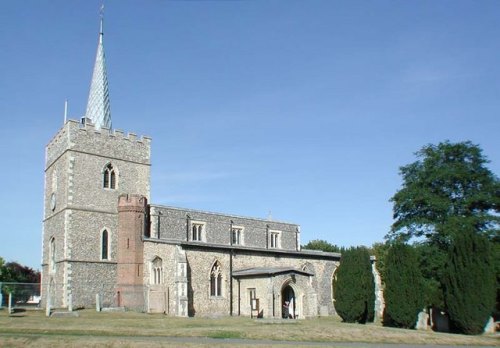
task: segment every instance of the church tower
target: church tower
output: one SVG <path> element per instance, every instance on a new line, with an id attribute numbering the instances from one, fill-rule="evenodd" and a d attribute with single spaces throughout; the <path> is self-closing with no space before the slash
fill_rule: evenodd
<path id="1" fill-rule="evenodd" d="M 46 147 L 42 265 L 42 301 L 52 307 L 76 308 L 93 306 L 99 293 L 103 305 L 115 305 L 118 249 L 118 197 L 123 194 L 140 195 L 149 201 L 150 191 L 150 137 L 137 137 L 134 133 L 125 134 L 121 131 L 111 129 L 111 118 L 107 76 L 105 67 L 102 17 L 98 45 L 85 117 L 80 121 L 68 120 Z"/>

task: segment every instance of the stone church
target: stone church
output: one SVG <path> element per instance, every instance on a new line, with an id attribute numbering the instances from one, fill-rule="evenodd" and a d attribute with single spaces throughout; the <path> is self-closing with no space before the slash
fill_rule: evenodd
<path id="1" fill-rule="evenodd" d="M 151 138 L 112 129 L 101 20 L 97 52 L 86 112 L 81 120 L 67 120 L 46 147 L 42 271 L 42 301 L 45 306 L 73 309 L 98 305 L 104 307 L 123 307 L 140 311 L 178 316 L 222 316 L 233 315 L 272 318 L 301 318 L 335 314 L 332 287 L 332 280 L 340 258 L 340 254 L 300 250 L 300 225 L 285 222 L 157 205 L 150 203 Z"/>

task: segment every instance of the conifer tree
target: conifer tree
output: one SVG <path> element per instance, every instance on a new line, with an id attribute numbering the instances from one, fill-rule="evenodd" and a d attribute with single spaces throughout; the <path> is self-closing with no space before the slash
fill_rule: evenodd
<path id="1" fill-rule="evenodd" d="M 445 271 L 445 300 L 451 322 L 454 329 L 461 333 L 468 334 L 481 334 L 494 308 L 495 302 L 495 272 L 490 242 L 487 238 L 476 233 L 473 227 L 454 225 L 453 230 L 461 230 L 461 233 L 456 233 L 449 251 L 449 257 Z"/>
<path id="2" fill-rule="evenodd" d="M 343 252 L 337 272 L 334 286 L 335 308 L 340 317 L 346 322 L 355 322 L 364 323 L 367 321 L 373 321 L 374 315 L 375 293 L 375 288 L 370 257 L 367 249 L 362 247 L 348 249 Z"/>
<path id="3" fill-rule="evenodd" d="M 424 302 L 422 282 L 422 276 L 419 267 L 416 252 L 413 248 L 405 244 L 398 243 L 391 246 L 386 257 L 384 298 L 385 298 L 384 325 L 406 328 L 414 328 L 418 317 L 418 313 L 424 308 Z"/>

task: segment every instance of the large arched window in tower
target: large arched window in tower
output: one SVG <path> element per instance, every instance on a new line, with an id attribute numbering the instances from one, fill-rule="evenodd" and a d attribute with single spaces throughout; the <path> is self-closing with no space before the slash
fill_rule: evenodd
<path id="1" fill-rule="evenodd" d="M 152 261 L 151 266 L 151 275 L 150 279 L 152 284 L 162 284 L 162 259 L 159 257 L 157 257 Z"/>
<path id="2" fill-rule="evenodd" d="M 56 248 L 55 239 L 54 237 L 50 239 L 49 250 L 49 271 L 50 273 L 54 273 L 56 269 Z"/>
<path id="3" fill-rule="evenodd" d="M 223 296 L 222 295 L 222 273 L 220 264 L 217 260 L 213 266 L 211 270 L 210 277 L 210 296 L 217 297 Z"/>
<path id="4" fill-rule="evenodd" d="M 109 236 L 109 232 L 105 229 L 104 229 L 101 234 L 101 259 L 104 260 L 109 260 L 110 258 L 110 252 L 109 244 L 110 246 Z"/>
<path id="5" fill-rule="evenodd" d="M 110 162 L 105 167 L 103 171 L 103 188 L 114 189 L 116 188 L 116 173 L 115 169 Z"/>

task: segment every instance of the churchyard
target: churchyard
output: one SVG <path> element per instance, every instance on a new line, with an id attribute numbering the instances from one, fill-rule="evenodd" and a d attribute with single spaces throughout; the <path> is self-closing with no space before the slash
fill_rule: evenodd
<path id="1" fill-rule="evenodd" d="M 337 318 L 330 317 L 301 320 L 272 320 L 237 317 L 209 318 L 176 318 L 158 314 L 154 315 L 134 312 L 97 312 L 89 309 L 74 312 L 79 316 L 46 317 L 44 310 L 30 310 L 17 312 L 9 315 L 7 310 L 3 308 L 0 312 L 0 347 L 65 347 L 69 346 L 82 347 L 128 347 L 172 346 L 194 347 L 235 346 L 234 342 L 226 339 L 248 339 L 282 341 L 295 341 L 300 346 L 301 341 L 329 342 L 328 346 L 340 346 L 346 342 L 358 342 L 404 344 L 481 346 L 498 346 L 500 342 L 497 335 L 471 336 L 383 327 L 377 324 L 351 324 L 343 323 Z M 255 342 L 242 342 L 238 346 L 254 346 Z M 271 341 L 259 346 L 275 346 Z M 284 346 L 283 343 L 276 342 L 276 346 Z"/>

